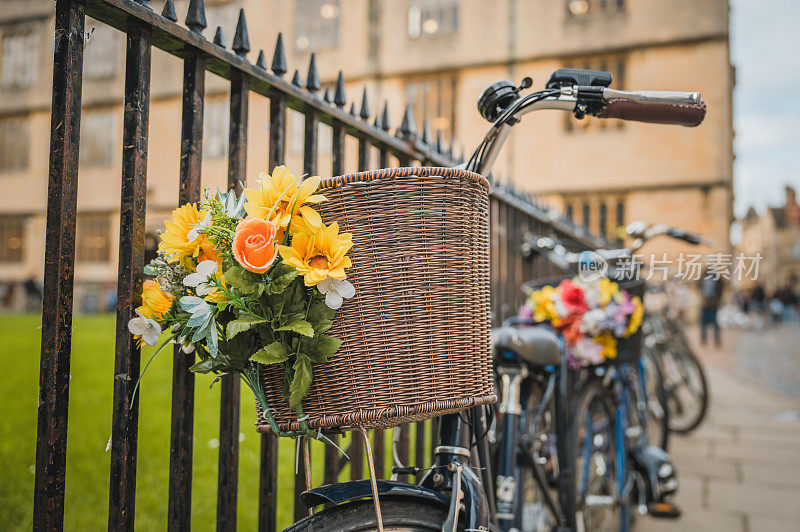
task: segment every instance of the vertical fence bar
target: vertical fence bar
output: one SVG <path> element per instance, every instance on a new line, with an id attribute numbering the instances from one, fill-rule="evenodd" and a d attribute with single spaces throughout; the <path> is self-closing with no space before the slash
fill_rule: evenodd
<path id="1" fill-rule="evenodd" d="M 439 417 L 435 417 L 430 420 L 431 425 L 430 442 L 430 463 L 433 464 L 434 456 L 434 451 L 439 441 L 438 429 L 439 427 Z"/>
<path id="2" fill-rule="evenodd" d="M 359 138 L 358 149 L 358 167 L 359 171 L 364 171 L 369 169 L 370 149 L 370 143 L 368 138 L 364 136 Z"/>
<path id="3" fill-rule="evenodd" d="M 318 112 L 312 109 L 308 109 L 305 113 L 304 118 L 304 139 L 303 162 L 303 172 L 308 176 L 312 176 L 317 174 L 319 119 Z M 297 448 L 299 468 L 295 480 L 295 495 L 294 514 L 295 520 L 301 519 L 308 514 L 308 510 L 300 498 L 300 494 L 306 490 L 307 484 L 305 469 L 302 465 L 304 451 L 302 446 Z"/>
<path id="4" fill-rule="evenodd" d="M 415 423 L 416 432 L 415 433 L 415 453 L 414 466 L 421 467 L 425 467 L 426 463 L 425 452 L 426 448 L 425 429 L 425 421 Z"/>
<path id="5" fill-rule="evenodd" d="M 351 467 L 350 472 L 350 476 L 351 480 L 359 480 L 363 478 L 363 464 L 364 446 L 365 444 L 363 436 L 360 432 L 352 431 L 352 441 L 348 453 L 350 456 L 350 463 Z"/>
<path id="6" fill-rule="evenodd" d="M 127 324 L 140 302 L 144 261 L 144 243 L 146 200 L 146 182 L 151 60 L 151 33 L 147 26 L 131 21 L 127 29 L 126 68 L 124 108 L 119 251 L 116 334 L 109 501 L 109 530 L 134 530 L 134 525 L 138 430 L 138 396 L 131 405 L 133 388 L 139 376 L 141 353 L 137 342 L 128 331 Z"/>
<path id="7" fill-rule="evenodd" d="M 217 531 L 236 531 L 237 518 L 239 438 L 240 406 L 240 380 L 238 375 L 228 374 L 221 378 L 220 431 L 219 461 L 217 495 Z M 247 135 L 249 91 L 249 78 L 239 73 L 234 73 L 231 81 L 228 174 L 228 189 L 240 194 L 246 177 Z"/>
<path id="8" fill-rule="evenodd" d="M 194 375 L 189 369 L 194 361 L 194 354 L 184 354 L 179 346 L 175 346 L 173 358 L 172 405 L 169 489 L 168 524 L 169 530 L 189 530 L 191 521 L 191 503 L 194 403 Z M 205 58 L 198 54 L 191 54 L 184 59 L 180 172 L 179 193 L 179 204 L 192 203 L 200 201 L 201 187 L 202 134 L 205 72 Z"/>
<path id="9" fill-rule="evenodd" d="M 409 432 L 410 424 L 406 423 L 397 428 L 401 431 L 398 446 L 398 457 L 403 466 L 409 466 L 409 456 L 410 452 L 409 443 Z M 408 482 L 408 475 L 402 474 L 397 477 L 402 482 Z"/>
<path id="10" fill-rule="evenodd" d="M 272 532 L 276 530 L 277 490 L 278 448 L 277 436 L 270 434 L 262 434 L 261 439 L 260 473 L 259 490 L 259 519 L 258 528 L 259 532 Z M 282 164 L 285 160 L 287 108 L 285 96 L 276 91 L 270 97 L 269 137 L 268 154 L 268 167 L 271 173 L 275 166 Z"/>
<path id="11" fill-rule="evenodd" d="M 385 476 L 385 431 L 382 429 L 374 429 L 373 434 L 373 454 L 377 479 L 383 479 Z"/>
<path id="12" fill-rule="evenodd" d="M 84 23 L 84 0 L 58 0 L 56 4 L 54 66 L 53 80 L 46 240 L 45 249 L 44 301 L 42 317 L 42 331 L 38 410 L 33 530 L 59 530 L 63 528 L 69 383 L 70 367 L 78 170 L 78 158 L 81 106 Z"/>

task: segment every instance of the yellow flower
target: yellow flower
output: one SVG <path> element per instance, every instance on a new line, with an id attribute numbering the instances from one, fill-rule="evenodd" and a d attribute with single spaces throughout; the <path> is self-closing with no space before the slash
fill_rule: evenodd
<path id="1" fill-rule="evenodd" d="M 210 239 L 202 233 L 192 240 L 189 240 L 189 234 L 198 223 L 202 222 L 207 214 L 205 210 L 199 210 L 195 204 L 186 204 L 173 211 L 171 220 L 165 220 L 166 232 L 161 235 L 161 241 L 158 248 L 165 253 L 170 261 L 180 261 L 189 271 L 194 271 L 194 263 L 187 259 L 199 257 L 199 261 L 208 259 L 220 262 L 219 255 Z"/>
<path id="2" fill-rule="evenodd" d="M 153 280 L 148 280 L 143 283 L 142 300 L 142 304 L 138 309 L 144 317 L 160 320 L 164 313 L 168 311 L 172 304 L 172 296 L 163 290 L 157 281 Z"/>
<path id="3" fill-rule="evenodd" d="M 600 279 L 600 294 L 601 304 L 604 309 L 606 306 L 619 291 L 618 284 L 609 280 L 609 279 L 604 277 Z"/>
<path id="4" fill-rule="evenodd" d="M 617 341 L 611 332 L 604 332 L 593 339 L 594 342 L 602 346 L 602 350 L 601 354 L 604 359 L 612 359 L 617 357 Z"/>
<path id="5" fill-rule="evenodd" d="M 538 322 L 551 321 L 556 327 L 559 319 L 552 296 L 557 293 L 557 288 L 547 285 L 531 294 L 534 320 Z"/>
<path id="6" fill-rule="evenodd" d="M 635 333 L 639 328 L 642 322 L 644 312 L 644 308 L 641 299 L 637 295 L 630 300 L 635 306 L 635 311 L 631 314 L 629 323 L 624 334 L 626 338 Z"/>
<path id="7" fill-rule="evenodd" d="M 279 252 L 285 263 L 296 268 L 304 277 L 306 286 L 314 286 L 321 281 L 329 277 L 336 279 L 346 279 L 345 268 L 351 267 L 351 259 L 345 255 L 352 246 L 352 233 L 339 233 L 339 224 L 335 222 L 327 227 L 323 225 L 313 233 L 300 232 L 292 237 L 291 246 L 279 246 Z"/>
<path id="8" fill-rule="evenodd" d="M 318 229 L 322 227 L 322 220 L 319 214 L 305 203 L 319 203 L 327 199 L 322 195 L 314 194 L 319 186 L 321 179 L 316 176 L 310 177 L 300 182 L 284 165 L 275 167 L 271 176 L 264 173 L 260 174 L 261 190 L 245 189 L 244 193 L 247 201 L 244 205 L 245 209 L 250 217 L 265 219 L 274 223 L 279 230 L 285 230 L 291 221 L 290 232 L 293 234 L 308 226 Z M 297 222 L 301 216 L 304 222 Z"/>

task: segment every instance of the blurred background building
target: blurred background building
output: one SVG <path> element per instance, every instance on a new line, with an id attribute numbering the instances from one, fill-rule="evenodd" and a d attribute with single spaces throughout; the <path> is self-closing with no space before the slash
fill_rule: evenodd
<path id="1" fill-rule="evenodd" d="M 349 99 L 360 103 L 365 86 L 373 117 L 387 101 L 393 125 L 398 125 L 406 101 L 412 105 L 418 130 L 427 119 L 458 155 L 476 146 L 488 126 L 475 110 L 479 92 L 491 81 L 533 76 L 535 88 L 541 88 L 551 72 L 564 66 L 612 71 L 616 89 L 700 90 L 710 109 L 704 125 L 691 129 L 606 120 L 577 120 L 563 113 L 538 113 L 517 126 L 496 167 L 496 177 L 533 192 L 591 231 L 615 239 L 617 227 L 634 220 L 672 224 L 700 232 L 714 241 L 714 250 L 730 252 L 728 234 L 732 216 L 732 91 L 735 75 L 729 59 L 728 0 L 388 0 L 206 0 L 209 40 L 219 24 L 230 40 L 240 6 L 246 8 L 251 44 L 250 61 L 263 48 L 269 60 L 278 32 L 284 33 L 291 75 L 296 67 L 304 81 L 310 54 L 314 50 L 323 84 L 332 86 L 340 69 L 345 73 Z M 4 0 L 0 20 L 0 277 L 2 302 L 14 305 L 25 298 L 24 282 L 43 276 L 53 45 L 53 2 L 46 0 Z M 113 306 L 117 262 L 124 50 L 124 34 L 87 19 L 84 71 L 76 261 L 76 306 L 88 311 Z M 148 254 L 154 253 L 158 229 L 177 201 L 181 61 L 154 48 L 153 55 L 148 172 Z M 227 166 L 228 108 L 226 82 L 207 75 L 202 178 L 208 187 L 224 186 Z M 252 181 L 266 168 L 268 101 L 252 94 L 249 117 L 248 179 Z M 302 166 L 302 119 L 290 112 L 286 162 L 299 173 Z M 319 174 L 330 174 L 330 128 L 321 125 Z M 658 247 L 674 254 L 682 250 L 679 244 L 659 241 Z M 355 169 L 355 146 L 348 145 L 347 170 Z M 178 1 L 175 8 L 182 19 L 189 2 Z M 150 3 L 158 13 L 164 2 L 156 0 Z"/>

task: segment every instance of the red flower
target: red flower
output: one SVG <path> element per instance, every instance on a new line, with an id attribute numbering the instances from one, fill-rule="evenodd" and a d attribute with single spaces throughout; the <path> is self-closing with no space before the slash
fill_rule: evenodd
<path id="1" fill-rule="evenodd" d="M 583 290 L 571 280 L 568 279 L 561 282 L 558 287 L 562 302 L 570 314 L 575 315 L 581 315 L 588 311 L 588 307 L 585 300 L 585 295 Z"/>
<path id="2" fill-rule="evenodd" d="M 580 332 L 581 321 L 581 317 L 575 317 L 573 318 L 566 318 L 570 321 L 562 329 L 562 333 L 568 346 L 574 346 L 585 336 Z"/>

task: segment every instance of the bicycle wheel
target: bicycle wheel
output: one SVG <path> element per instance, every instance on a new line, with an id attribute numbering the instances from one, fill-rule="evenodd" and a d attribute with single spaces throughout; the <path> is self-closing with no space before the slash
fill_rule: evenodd
<path id="1" fill-rule="evenodd" d="M 654 355 L 649 348 L 644 348 L 640 362 L 641 368 L 632 365 L 630 372 L 632 376 L 631 386 L 629 386 L 629 431 L 644 433 L 644 439 L 648 445 L 654 445 L 667 451 L 669 435 L 669 414 L 667 394 L 662 374 Z M 636 438 L 641 434 L 634 434 Z"/>
<path id="2" fill-rule="evenodd" d="M 700 362 L 691 350 L 677 342 L 669 342 L 657 352 L 657 359 L 660 365 L 665 384 L 669 414 L 669 429 L 679 433 L 687 433 L 697 428 L 704 418 L 707 409 L 708 399 L 708 391 L 704 371 Z"/>
<path id="3" fill-rule="evenodd" d="M 333 532 L 362 532 L 377 530 L 377 522 L 373 500 L 363 500 L 334 506 L 301 520 L 285 529 L 284 532 L 318 531 Z M 409 532 L 440 531 L 447 516 L 447 506 L 433 502 L 386 497 L 381 499 L 382 522 L 385 530 Z M 464 530 L 461 526 L 457 530 Z"/>
<path id="4" fill-rule="evenodd" d="M 608 389 L 597 381 L 589 381 L 581 391 L 573 413 L 568 441 L 570 456 L 574 457 L 573 464 L 575 521 L 577 529 L 596 531 L 619 531 L 629 512 L 623 512 L 620 497 L 620 463 L 618 450 L 616 408 L 615 403 Z"/>
<path id="5" fill-rule="evenodd" d="M 531 379 L 525 388 L 525 394 L 523 419 L 520 425 L 520 451 L 517 464 L 519 483 L 518 490 L 517 521 L 520 532 L 534 532 L 556 529 L 557 522 L 551 511 L 547 507 L 543 490 L 547 490 L 552 498 L 558 498 L 553 489 L 554 480 L 558 474 L 555 447 L 554 413 L 551 400 L 541 413 L 534 428 L 534 415 L 542 401 L 545 389 L 543 383 Z M 539 463 L 539 470 L 534 470 L 537 459 Z M 542 474 L 537 482 L 537 474 L 540 470 Z"/>

